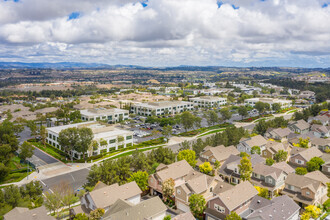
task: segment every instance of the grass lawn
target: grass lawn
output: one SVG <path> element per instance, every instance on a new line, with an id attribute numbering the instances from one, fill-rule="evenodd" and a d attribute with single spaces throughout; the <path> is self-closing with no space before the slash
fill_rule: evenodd
<path id="1" fill-rule="evenodd" d="M 0 184 L 4 184 L 9 183 L 18 182 L 25 178 L 33 172 L 27 172 L 27 169 L 25 169 L 21 170 L 12 172 L 6 177 L 5 177 L 3 181 L 0 182 Z"/>
<path id="2" fill-rule="evenodd" d="M 223 131 L 226 129 L 224 128 L 220 128 L 222 129 L 218 129 L 212 130 L 208 132 L 203 133 L 197 137 L 201 137 L 211 134 Z"/>
<path id="3" fill-rule="evenodd" d="M 12 157 L 7 166 L 13 170 L 15 170 L 25 168 L 29 165 L 25 164 L 21 164 L 20 162 L 20 158 L 17 156 L 13 156 L 15 157 Z"/>
<path id="4" fill-rule="evenodd" d="M 191 131 L 181 133 L 176 136 L 191 137 L 192 137 L 197 135 L 203 133 L 217 129 L 223 129 L 223 131 L 226 127 L 230 127 L 234 125 L 228 123 L 224 123 L 224 124 L 213 125 L 213 126 L 202 128 Z"/>
<path id="5" fill-rule="evenodd" d="M 297 111 L 297 109 L 293 109 L 295 110 L 288 111 L 287 114 L 293 113 Z"/>

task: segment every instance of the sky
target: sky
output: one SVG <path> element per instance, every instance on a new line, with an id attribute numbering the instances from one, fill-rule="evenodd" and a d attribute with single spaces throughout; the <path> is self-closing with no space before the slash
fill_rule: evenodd
<path id="1" fill-rule="evenodd" d="M 0 62 L 76 62 L 152 66 L 176 66 L 180 65 L 209 66 L 275 66 L 298 67 L 330 67 L 330 0 L 173 0 L 36 0 L 0 0 Z"/>

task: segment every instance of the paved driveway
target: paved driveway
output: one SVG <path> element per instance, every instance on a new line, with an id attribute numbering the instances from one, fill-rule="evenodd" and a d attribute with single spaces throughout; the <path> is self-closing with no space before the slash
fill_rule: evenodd
<path id="1" fill-rule="evenodd" d="M 28 160 L 37 167 L 45 166 L 46 165 L 56 163 L 60 161 L 50 156 L 44 152 L 40 150 L 37 148 L 35 148 L 34 151 L 34 155 L 29 159 Z"/>

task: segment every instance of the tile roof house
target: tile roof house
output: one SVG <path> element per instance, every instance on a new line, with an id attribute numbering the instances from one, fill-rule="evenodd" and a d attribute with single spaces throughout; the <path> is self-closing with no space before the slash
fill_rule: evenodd
<path id="1" fill-rule="evenodd" d="M 238 165 L 240 164 L 241 156 L 231 155 L 230 156 L 222 165 L 219 170 L 219 173 L 222 178 L 227 182 L 231 183 L 236 184 L 240 183 L 240 175 Z M 256 166 L 258 164 L 263 163 L 264 165 L 265 161 L 266 160 L 257 154 L 253 154 L 252 156 L 251 154 L 251 159 L 252 167 Z"/>
<path id="2" fill-rule="evenodd" d="M 93 210 L 100 208 L 104 209 L 106 213 L 113 204 L 119 199 L 127 201 L 133 204 L 138 204 L 141 200 L 141 194 L 142 192 L 138 186 L 135 181 L 121 185 L 117 183 L 110 185 L 101 184 L 98 186 L 96 186 L 94 190 L 85 194 L 81 199 L 81 206 L 73 208 L 73 213 L 75 214 L 83 212 L 88 213 Z"/>
<path id="3" fill-rule="evenodd" d="M 289 148 L 289 144 L 287 143 L 281 143 L 274 141 L 269 141 L 268 139 L 266 146 L 265 151 L 264 149 L 261 153 L 261 156 L 265 158 L 270 158 L 274 159 L 275 154 L 279 151 L 281 150 L 285 151 L 289 150 L 290 152 L 291 146 Z"/>
<path id="4" fill-rule="evenodd" d="M 208 201 L 206 212 L 205 210 L 206 219 L 224 219 L 224 217 L 234 211 L 235 212 L 240 215 L 241 214 L 248 210 L 251 204 L 253 199 L 258 195 L 258 192 L 249 181 L 244 181 L 234 187 L 214 196 L 213 198 Z"/>
<path id="5" fill-rule="evenodd" d="M 288 162 L 282 161 L 284 162 L 275 163 L 271 166 L 282 170 L 288 174 L 291 173 L 295 173 L 295 169 L 291 167 L 291 166 L 286 163 Z"/>
<path id="6" fill-rule="evenodd" d="M 283 142 L 287 141 L 288 136 L 292 131 L 288 128 L 269 128 L 265 134 L 266 139 L 267 138 L 271 138 L 277 140 L 279 140 Z"/>
<path id="7" fill-rule="evenodd" d="M 55 220 L 55 218 L 51 216 L 47 215 L 48 212 L 44 205 L 40 207 L 33 209 L 24 208 L 20 207 L 16 207 L 4 215 L 3 218 L 5 220 Z"/>
<path id="8" fill-rule="evenodd" d="M 320 115 L 313 117 L 309 117 L 308 119 L 308 123 L 310 123 L 314 121 L 318 121 L 323 125 L 328 125 L 330 121 L 330 117 L 329 117 L 325 114 L 321 115 Z"/>
<path id="9" fill-rule="evenodd" d="M 246 138 L 242 138 L 237 146 L 238 151 L 243 152 L 247 152 L 245 153 L 251 154 L 251 150 L 253 146 L 259 146 L 262 152 L 264 150 L 267 143 L 267 141 L 264 137 L 260 135 L 257 135 L 252 137 Z"/>
<path id="10" fill-rule="evenodd" d="M 311 146 L 314 147 L 318 148 L 319 150 L 324 151 L 328 149 L 330 149 L 330 140 L 328 137 L 327 139 L 323 138 L 315 138 L 311 140 Z"/>
<path id="11" fill-rule="evenodd" d="M 162 183 L 167 180 L 171 178 L 175 181 L 175 187 L 176 187 L 184 183 L 185 183 L 184 177 L 186 177 L 189 173 L 193 171 L 193 168 L 184 160 L 167 165 L 161 164 L 157 167 L 156 172 L 155 174 L 150 175 L 148 181 L 148 186 L 149 184 L 151 194 L 155 195 L 158 194 L 162 194 Z"/>
<path id="12" fill-rule="evenodd" d="M 311 127 L 310 131 L 314 134 L 314 136 L 318 138 L 322 137 L 327 138 L 330 136 L 330 126 L 321 125 L 315 124 L 314 123 Z"/>
<path id="13" fill-rule="evenodd" d="M 195 171 L 191 171 L 188 175 L 184 177 L 184 183 L 176 187 L 175 188 L 175 203 L 178 209 L 185 212 L 189 212 L 190 208 L 189 207 L 189 201 L 188 203 L 189 197 L 193 194 L 198 194 L 202 195 L 205 199 L 207 201 L 211 198 L 213 197 L 213 190 L 217 185 L 220 182 L 224 182 L 221 178 L 217 176 L 213 177 L 199 172 L 194 170 Z"/>
<path id="14" fill-rule="evenodd" d="M 135 205 L 131 203 L 121 199 L 117 200 L 111 209 L 103 217 L 104 220 L 163 220 L 166 215 L 167 208 L 160 198 L 158 196 L 142 201 Z"/>
<path id="15" fill-rule="evenodd" d="M 303 150 L 294 155 L 291 156 L 289 160 L 290 165 L 300 167 L 306 167 L 308 162 L 314 157 L 321 157 L 323 154 L 320 150 L 314 147 L 310 147 L 312 148 L 305 148 L 305 150 Z"/>
<path id="16" fill-rule="evenodd" d="M 254 166 L 252 176 L 250 182 L 254 185 L 267 189 L 271 198 L 276 194 L 277 194 L 284 188 L 285 184 L 285 180 L 288 174 L 281 169 L 273 167 L 263 164 L 258 164 Z"/>
<path id="17" fill-rule="evenodd" d="M 285 181 L 285 187 L 282 191 L 281 194 L 289 196 L 301 206 L 316 205 L 322 204 L 328 199 L 327 194 L 327 186 L 321 180 L 314 179 L 318 174 L 308 177 L 291 173 L 288 176 Z"/>
<path id="18" fill-rule="evenodd" d="M 308 132 L 309 130 L 310 124 L 305 121 L 302 119 L 300 120 L 289 123 L 288 127 L 291 131 L 296 132 L 302 134 L 304 134 Z"/>
<path id="19" fill-rule="evenodd" d="M 306 177 L 316 180 L 320 181 L 325 184 L 329 183 L 330 181 L 330 179 L 320 171 L 319 170 L 315 170 L 317 171 L 310 172 L 305 175 L 305 177 Z"/>
<path id="20" fill-rule="evenodd" d="M 183 213 L 176 216 L 171 219 L 173 220 L 196 220 L 196 219 L 192 214 L 191 212 L 185 212 L 187 213 Z"/>
<path id="21" fill-rule="evenodd" d="M 235 146 L 230 146 L 226 147 L 223 145 L 219 145 L 221 146 L 213 147 L 206 147 L 201 153 L 199 158 L 200 162 L 201 163 L 205 162 L 209 162 L 212 164 L 216 163 L 215 162 L 215 161 L 219 161 L 221 164 L 231 155 L 239 155 L 240 153 L 236 148 Z"/>
<path id="22" fill-rule="evenodd" d="M 328 176 L 330 176 L 330 154 L 326 153 L 322 155 L 321 158 L 325 163 L 323 164 L 321 169 L 322 173 L 323 173 Z"/>
<path id="23" fill-rule="evenodd" d="M 300 207 L 289 197 L 285 195 L 277 197 L 276 197 L 271 200 L 269 204 L 262 207 L 253 211 L 253 212 L 244 218 L 244 219 L 249 220 L 271 220 L 275 219 L 288 220 L 299 220 L 299 213 Z"/>

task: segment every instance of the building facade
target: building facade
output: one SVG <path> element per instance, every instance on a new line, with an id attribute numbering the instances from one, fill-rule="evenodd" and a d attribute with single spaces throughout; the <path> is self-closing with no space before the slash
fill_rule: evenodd
<path id="1" fill-rule="evenodd" d="M 257 102 L 259 102 L 268 103 L 271 108 L 273 104 L 276 103 L 280 104 L 281 108 L 288 108 L 292 106 L 292 101 L 290 100 L 277 99 L 269 98 L 249 98 L 251 99 L 246 99 L 244 102 L 245 105 L 248 105 L 254 107 Z"/>
<path id="2" fill-rule="evenodd" d="M 131 107 L 131 112 L 138 115 L 146 116 L 150 116 L 154 115 L 157 116 L 169 114 L 173 114 L 172 115 L 184 112 L 185 111 L 190 111 L 194 109 L 194 107 L 192 103 L 183 101 L 159 101 L 161 102 L 156 102 L 142 103 L 136 104 Z"/>
<path id="3" fill-rule="evenodd" d="M 96 109 L 92 109 L 80 110 L 82 122 L 83 121 L 99 121 L 97 120 L 107 121 L 111 123 L 113 123 L 118 122 L 123 120 L 127 120 L 129 116 L 129 111 L 127 110 L 115 108 L 108 109 L 102 108 L 94 108 Z"/>
<path id="4" fill-rule="evenodd" d="M 190 98 L 190 100 L 188 100 L 194 104 L 194 106 L 203 107 L 215 107 L 222 106 L 227 104 L 227 98 L 216 97 L 208 96 L 200 96 L 202 97 Z"/>

